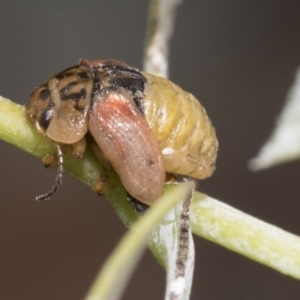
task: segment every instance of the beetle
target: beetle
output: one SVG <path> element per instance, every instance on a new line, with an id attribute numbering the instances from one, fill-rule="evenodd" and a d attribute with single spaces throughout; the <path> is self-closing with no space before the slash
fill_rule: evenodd
<path id="1" fill-rule="evenodd" d="M 203 107 L 195 97 L 167 79 L 144 72 L 116 60 L 98 60 L 94 61 L 80 60 L 79 64 L 54 75 L 44 83 L 38 86 L 32 93 L 26 106 L 26 114 L 27 118 L 37 131 L 51 139 L 57 146 L 66 144 L 72 146 L 72 155 L 81 157 L 85 149 L 85 136 L 89 132 L 96 142 L 100 158 L 115 169 L 128 193 L 146 205 L 151 205 L 162 195 L 167 173 L 184 175 L 201 179 L 211 176 L 214 170 L 218 147 L 218 143 L 214 128 Z M 39 200 L 47 199 L 53 194 L 53 190 L 48 193 L 39 197 Z M 56 186 L 61 182 L 57 179 Z M 62 157 L 61 150 L 58 156 Z"/>

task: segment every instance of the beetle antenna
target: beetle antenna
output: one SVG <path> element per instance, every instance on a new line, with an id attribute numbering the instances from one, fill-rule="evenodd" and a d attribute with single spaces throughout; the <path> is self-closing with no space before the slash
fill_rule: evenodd
<path id="1" fill-rule="evenodd" d="M 38 201 L 40 201 L 49 200 L 53 194 L 55 194 L 59 187 L 62 183 L 63 169 L 63 153 L 60 146 L 57 144 L 56 143 L 57 155 L 57 161 L 58 165 L 57 174 L 52 189 L 48 192 L 44 194 L 37 196 L 35 200 Z"/>

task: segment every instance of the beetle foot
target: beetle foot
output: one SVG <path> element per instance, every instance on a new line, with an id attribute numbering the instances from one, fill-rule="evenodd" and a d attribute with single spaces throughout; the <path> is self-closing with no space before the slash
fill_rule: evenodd
<path id="1" fill-rule="evenodd" d="M 107 173 L 105 170 L 101 175 L 99 179 L 95 181 L 94 186 L 93 184 L 93 188 L 97 193 L 98 195 L 102 195 L 108 193 L 110 188 L 109 185 Z"/>
<path id="2" fill-rule="evenodd" d="M 127 200 L 128 202 L 135 212 L 136 212 L 140 215 L 144 215 L 147 211 L 149 208 L 149 206 L 141 202 L 128 193 L 127 194 Z"/>
<path id="3" fill-rule="evenodd" d="M 46 155 L 42 160 L 43 164 L 45 168 L 53 168 L 53 169 L 57 168 L 58 164 L 57 156 L 56 154 L 54 155 Z"/>

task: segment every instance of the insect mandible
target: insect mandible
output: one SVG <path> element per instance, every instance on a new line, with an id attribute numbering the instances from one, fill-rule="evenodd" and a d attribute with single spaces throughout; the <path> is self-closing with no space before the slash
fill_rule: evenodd
<path id="1" fill-rule="evenodd" d="M 214 171 L 218 147 L 218 143 L 214 129 L 202 105 L 193 95 L 185 91 L 169 80 L 140 71 L 116 60 L 98 60 L 94 61 L 80 60 L 78 65 L 67 69 L 53 76 L 47 81 L 37 87 L 31 95 L 26 108 L 26 115 L 37 131 L 49 137 L 58 147 L 58 157 L 62 160 L 60 145 L 66 144 L 72 146 L 72 155 L 81 157 L 85 149 L 85 136 L 89 131 L 99 148 L 102 158 L 115 169 L 128 193 L 143 203 L 150 205 L 162 195 L 166 177 L 166 173 L 177 174 L 203 179 L 210 176 Z M 61 180 L 57 180 L 55 187 L 52 191 L 39 197 L 40 200 L 47 199 L 54 193 Z"/>

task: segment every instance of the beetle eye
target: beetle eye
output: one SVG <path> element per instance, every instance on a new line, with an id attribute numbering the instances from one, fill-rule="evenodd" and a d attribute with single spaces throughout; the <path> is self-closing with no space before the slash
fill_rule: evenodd
<path id="1" fill-rule="evenodd" d="M 53 108 L 48 108 L 44 110 L 39 119 L 39 124 L 45 129 L 47 129 L 50 123 L 51 118 L 53 114 Z"/>

